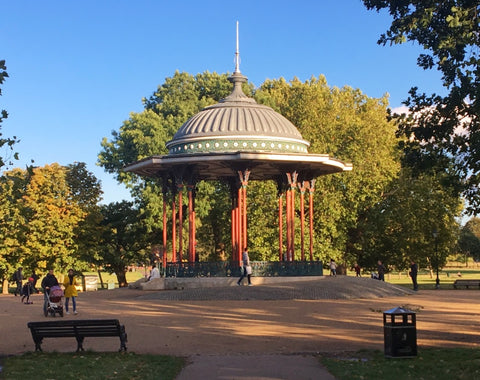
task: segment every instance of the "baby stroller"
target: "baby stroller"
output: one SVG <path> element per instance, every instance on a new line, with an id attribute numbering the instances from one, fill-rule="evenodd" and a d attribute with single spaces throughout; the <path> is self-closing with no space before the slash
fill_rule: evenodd
<path id="1" fill-rule="evenodd" d="M 49 314 L 53 317 L 55 317 L 57 312 L 63 318 L 63 302 L 62 304 L 63 290 L 58 286 L 52 286 L 45 295 L 44 314 L 46 318 Z"/>

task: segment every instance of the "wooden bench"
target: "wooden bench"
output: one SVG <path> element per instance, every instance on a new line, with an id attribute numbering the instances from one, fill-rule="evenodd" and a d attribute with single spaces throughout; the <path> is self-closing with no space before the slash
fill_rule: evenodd
<path id="1" fill-rule="evenodd" d="M 120 339 L 120 351 L 126 351 L 127 335 L 125 331 L 125 326 L 120 324 L 117 319 L 103 319 L 99 320 L 63 320 L 35 322 L 29 322 L 27 326 L 30 328 L 36 351 L 42 351 L 41 345 L 44 338 L 76 337 L 77 343 L 77 351 L 84 351 L 83 342 L 85 337 L 113 337 L 118 336 Z"/>
<path id="2" fill-rule="evenodd" d="M 471 288 L 469 287 L 476 288 L 480 288 L 480 280 L 478 279 L 458 279 L 453 283 L 453 287 L 456 289 L 463 286 L 467 289 Z"/>

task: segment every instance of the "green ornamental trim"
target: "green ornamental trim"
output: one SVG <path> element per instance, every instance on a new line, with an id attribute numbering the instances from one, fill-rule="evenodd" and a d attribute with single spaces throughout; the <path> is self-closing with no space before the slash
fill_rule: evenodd
<path id="1" fill-rule="evenodd" d="M 169 154 L 188 154 L 205 153 L 228 152 L 246 151 L 251 152 L 270 152 L 293 153 L 300 153 L 304 154 L 308 153 L 307 145 L 296 142 L 290 142 L 282 140 L 269 140 L 223 139 L 211 139 L 192 142 L 186 142 L 170 145 Z"/>

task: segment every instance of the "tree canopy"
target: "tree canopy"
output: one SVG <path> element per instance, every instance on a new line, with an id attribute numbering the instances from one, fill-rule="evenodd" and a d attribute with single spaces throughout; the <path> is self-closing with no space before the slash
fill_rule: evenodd
<path id="1" fill-rule="evenodd" d="M 12 164 L 12 159 L 18 159 L 18 153 L 13 152 L 13 148 L 14 144 L 18 142 L 16 136 L 9 138 L 2 137 L 1 126 L 2 122 L 7 118 L 8 118 L 8 114 L 6 110 L 0 109 L 0 152 L 4 152 L 0 156 L 0 169 L 4 166 L 8 164 Z M 6 69 L 5 60 L 0 60 L 0 85 L 2 85 L 8 76 Z M 0 96 L 2 95 L 2 91 L 0 87 Z"/>
<path id="2" fill-rule="evenodd" d="M 431 168 L 442 171 L 447 169 L 452 159 L 455 165 L 450 172 L 468 202 L 467 211 L 472 214 L 478 213 L 480 209 L 480 60 L 479 52 L 480 38 L 480 20 L 478 2 L 469 0 L 412 0 L 408 1 L 384 0 L 362 0 L 368 9 L 387 10 L 393 18 L 391 26 L 378 40 L 379 44 L 399 44 L 407 41 L 416 42 L 426 50 L 417 59 L 418 66 L 426 70 L 437 68 L 442 74 L 442 83 L 448 95 L 426 94 L 416 87 L 412 87 L 409 98 L 404 101 L 411 112 L 407 115 L 396 115 L 399 122 L 399 134 L 404 135 L 405 160 L 423 170 Z"/>

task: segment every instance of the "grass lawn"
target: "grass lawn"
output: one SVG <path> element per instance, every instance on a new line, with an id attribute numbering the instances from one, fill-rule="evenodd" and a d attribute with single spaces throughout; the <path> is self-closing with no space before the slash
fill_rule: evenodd
<path id="1" fill-rule="evenodd" d="M 456 279 L 480 279 L 480 268 L 477 266 L 473 267 L 455 266 L 454 267 L 450 266 L 439 271 L 440 289 L 454 289 L 453 284 Z M 391 283 L 412 288 L 412 283 L 411 279 L 408 275 L 408 272 L 392 272 L 385 274 L 385 281 Z M 436 272 L 431 273 L 425 270 L 420 270 L 417 277 L 417 281 L 420 289 L 434 289 L 436 281 Z M 354 271 L 349 271 L 346 273 L 350 276 L 355 276 Z M 362 274 L 362 276 L 370 276 L 367 274 Z"/>
<path id="2" fill-rule="evenodd" d="M 346 380 L 388 379 L 395 380 L 464 380 L 480 380 L 480 351 L 476 348 L 458 348 L 448 349 L 434 348 L 422 349 L 419 346 L 417 358 L 384 358 L 384 352 L 368 350 L 338 355 L 323 355 L 319 357 L 320 361 L 337 380 Z"/>
<path id="3" fill-rule="evenodd" d="M 0 374 L 0 378 L 8 380 L 27 379 L 57 379 L 61 380 L 68 379 L 123 379 L 127 380 L 140 379 L 144 380 L 153 379 L 171 380 L 175 379 L 185 364 L 185 358 L 156 355 L 139 355 L 132 353 L 100 353 L 88 351 L 80 353 L 28 353 L 18 356 L 3 358 L 0 363 L 3 368 Z"/>

